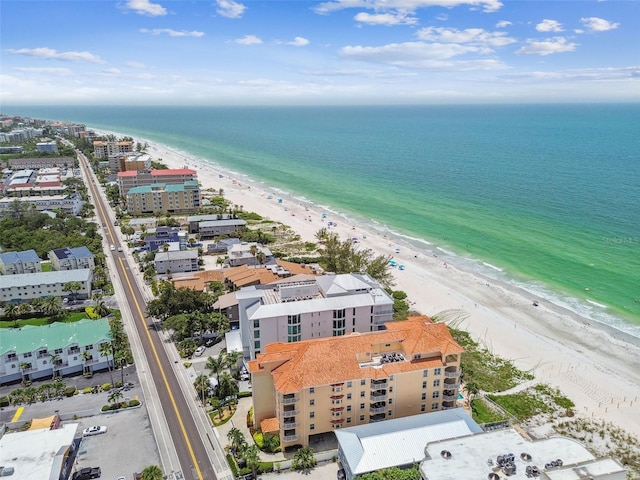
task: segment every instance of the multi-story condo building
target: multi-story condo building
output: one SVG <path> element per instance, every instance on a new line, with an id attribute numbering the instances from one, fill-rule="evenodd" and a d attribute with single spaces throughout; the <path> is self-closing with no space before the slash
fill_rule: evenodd
<path id="1" fill-rule="evenodd" d="M 93 142 L 94 152 L 94 156 L 97 158 L 106 158 L 114 156 L 119 156 L 124 154 L 133 152 L 133 141 L 106 141 L 96 140 Z"/>
<path id="2" fill-rule="evenodd" d="M 183 251 L 174 251 L 160 252 L 156 253 L 154 261 L 156 272 L 161 275 L 168 273 L 166 272 L 175 273 L 194 272 L 199 270 L 198 259 L 198 254 L 197 250 L 185 250 Z"/>
<path id="3" fill-rule="evenodd" d="M 67 247 L 50 251 L 48 254 L 53 270 L 94 269 L 95 267 L 95 260 L 93 255 L 86 246 L 71 248 Z"/>
<path id="4" fill-rule="evenodd" d="M 16 158 L 8 159 L 4 161 L 7 166 L 13 170 L 24 169 L 32 169 L 37 170 L 42 168 L 61 167 L 73 168 L 75 161 L 74 157 L 37 157 L 35 158 Z"/>
<path id="5" fill-rule="evenodd" d="M 135 215 L 154 212 L 184 214 L 197 212 L 200 207 L 200 189 L 197 181 L 190 181 L 182 184 L 170 184 L 168 185 L 159 183 L 146 186 L 136 187 L 128 191 L 126 195 L 126 202 L 128 213 Z"/>
<path id="6" fill-rule="evenodd" d="M 0 274 L 5 275 L 11 275 L 42 272 L 41 261 L 34 249 L 18 252 L 6 252 L 0 254 Z"/>
<path id="7" fill-rule="evenodd" d="M 151 159 L 150 155 L 137 152 L 131 153 L 120 156 L 115 156 L 109 157 L 109 167 L 112 172 L 131 171 L 148 171 L 151 167 Z"/>
<path id="8" fill-rule="evenodd" d="M 42 297 L 53 296 L 76 299 L 85 299 L 89 297 L 91 290 L 92 270 L 88 269 L 42 272 L 0 276 L 0 302 L 23 302 Z M 80 289 L 73 291 L 69 291 L 64 287 L 71 282 L 79 282 Z"/>
<path id="9" fill-rule="evenodd" d="M 228 257 L 225 262 L 230 266 L 233 267 L 244 265 L 266 265 L 274 263 L 275 257 L 268 248 L 259 243 L 253 242 L 243 242 L 230 245 L 227 250 Z"/>
<path id="10" fill-rule="evenodd" d="M 197 181 L 197 171 L 189 169 L 166 169 L 162 170 L 138 171 L 136 170 L 118 172 L 117 179 L 120 195 L 124 197 L 133 188 L 143 186 L 147 186 L 155 184 L 163 184 L 167 185 L 176 184 L 183 184 L 186 182 Z"/>
<path id="11" fill-rule="evenodd" d="M 67 375 L 85 370 L 98 370 L 106 368 L 112 357 L 99 355 L 100 344 L 111 341 L 108 319 L 86 320 L 70 323 L 55 322 L 46 326 L 28 326 L 18 329 L 5 329 L 0 337 L 0 384 L 13 382 L 23 379 L 33 380 L 39 378 Z"/>
<path id="12" fill-rule="evenodd" d="M 40 142 L 36 144 L 36 145 L 38 152 L 52 152 L 57 153 L 58 151 L 58 147 L 56 142 L 54 141 L 49 141 L 47 142 Z"/>
<path id="13" fill-rule="evenodd" d="M 342 427 L 359 425 L 451 408 L 455 408 L 460 378 L 460 360 L 463 349 L 454 340 L 445 324 L 432 322 L 429 318 L 421 316 L 402 321 L 386 323 L 386 330 L 367 333 L 314 339 L 291 343 L 271 343 L 249 363 L 253 391 L 254 427 L 266 432 L 279 433 L 282 448 L 300 444 L 306 446 L 313 442 L 314 435 L 330 432 Z"/>
<path id="14" fill-rule="evenodd" d="M 239 306 L 240 325 L 245 356 L 256 359 L 256 354 L 263 351 L 266 345 L 273 342 L 292 342 L 323 337 L 341 336 L 355 332 L 368 332 L 384 329 L 384 323 L 392 321 L 393 309 L 393 299 L 376 281 L 366 274 L 321 275 L 311 280 L 298 282 L 280 282 L 275 284 L 259 285 L 244 288 L 236 292 Z"/>

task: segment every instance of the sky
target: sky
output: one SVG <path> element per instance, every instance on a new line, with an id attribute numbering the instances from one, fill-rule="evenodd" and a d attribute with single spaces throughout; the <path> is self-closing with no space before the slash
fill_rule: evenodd
<path id="1" fill-rule="evenodd" d="M 58 1 L 1 0 L 0 5 L 0 105 L 50 104 L 65 105 L 286 105 L 613 102 L 640 102 L 640 1 L 470 0 L 345 0 L 311 1 L 182 0 Z"/>

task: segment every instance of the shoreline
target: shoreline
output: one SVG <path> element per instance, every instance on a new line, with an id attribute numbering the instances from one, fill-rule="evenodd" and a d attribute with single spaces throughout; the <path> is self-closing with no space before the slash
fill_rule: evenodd
<path id="1" fill-rule="evenodd" d="M 442 311 L 458 317 L 457 324 L 495 354 L 512 361 L 518 368 L 533 372 L 537 381 L 559 389 L 576 403 L 575 411 L 577 416 L 605 419 L 640 439 L 640 419 L 635 418 L 633 404 L 640 396 L 640 338 L 608 325 L 585 317 L 565 307 L 552 303 L 513 284 L 459 268 L 454 257 L 429 255 L 411 243 L 409 239 L 383 233 L 371 224 L 361 225 L 358 220 L 322 207 L 306 199 L 301 199 L 236 172 L 165 145 L 140 138 L 133 141 L 146 142 L 151 159 L 160 159 L 171 168 L 196 168 L 203 188 L 223 189 L 224 195 L 230 202 L 291 227 L 303 240 L 315 242 L 314 234 L 330 220 L 338 224 L 329 228 L 343 239 L 357 237 L 361 245 L 379 254 L 390 255 L 406 269 L 392 268 L 396 289 L 406 291 L 412 310 L 431 316 Z M 277 197 L 282 197 L 283 203 L 277 203 Z"/>

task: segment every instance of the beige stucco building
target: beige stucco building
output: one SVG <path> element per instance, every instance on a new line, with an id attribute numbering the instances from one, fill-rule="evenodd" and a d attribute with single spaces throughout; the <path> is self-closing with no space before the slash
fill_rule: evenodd
<path id="1" fill-rule="evenodd" d="M 135 215 L 158 212 L 179 214 L 194 213 L 198 211 L 200 207 L 200 189 L 197 181 L 189 181 L 182 184 L 175 185 L 155 184 L 132 188 L 126 195 L 127 213 Z"/>
<path id="2" fill-rule="evenodd" d="M 265 433 L 279 433 L 283 448 L 294 445 L 309 445 L 314 435 L 330 432 L 342 427 L 359 425 L 455 407 L 460 378 L 460 359 L 463 349 L 454 340 L 445 324 L 431 322 L 428 317 L 420 316 L 405 321 L 389 322 L 386 330 L 373 332 L 307 340 L 293 343 L 274 343 L 267 345 L 262 353 L 249 363 L 253 391 L 254 425 Z"/>

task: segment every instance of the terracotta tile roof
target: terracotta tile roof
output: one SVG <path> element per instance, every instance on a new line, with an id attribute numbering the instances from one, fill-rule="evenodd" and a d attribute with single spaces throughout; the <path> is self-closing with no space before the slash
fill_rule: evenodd
<path id="1" fill-rule="evenodd" d="M 265 353 L 258 354 L 257 359 L 249 362 L 249 370 L 253 373 L 263 368 L 271 368 L 275 389 L 282 393 L 293 393 L 312 386 L 322 385 L 362 378 L 387 378 L 392 374 L 443 366 L 442 357 L 450 354 L 463 352 L 463 348 L 455 342 L 446 325 L 441 323 L 433 323 L 427 316 L 419 316 L 403 321 L 386 323 L 388 330 L 361 334 L 356 333 L 345 336 L 314 339 L 293 343 L 273 343 L 265 346 Z M 404 355 L 406 361 L 388 363 L 376 366 L 361 366 L 357 356 L 374 351 L 374 345 L 399 342 L 400 348 L 393 350 Z M 414 355 L 418 353 L 429 358 L 412 360 Z M 274 368 L 270 363 L 283 363 Z"/>
<path id="2" fill-rule="evenodd" d="M 191 275 L 183 277 L 175 277 L 171 280 L 176 288 L 184 287 L 194 289 L 192 290 L 204 291 L 207 284 L 214 281 L 223 282 L 224 276 L 223 270 L 206 270 L 208 271 L 195 272 Z"/>
<path id="3" fill-rule="evenodd" d="M 275 417 L 265 419 L 260 422 L 260 428 L 263 434 L 266 433 L 270 433 L 279 432 L 279 420 Z"/>
<path id="4" fill-rule="evenodd" d="M 117 176 L 120 177 L 133 177 L 137 176 L 138 172 L 139 171 L 133 170 L 129 171 L 124 171 L 118 172 Z"/>

